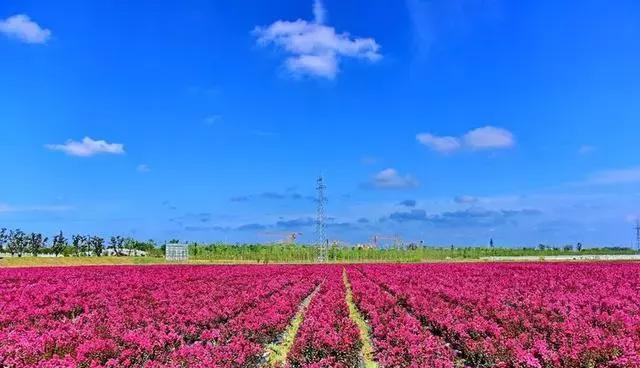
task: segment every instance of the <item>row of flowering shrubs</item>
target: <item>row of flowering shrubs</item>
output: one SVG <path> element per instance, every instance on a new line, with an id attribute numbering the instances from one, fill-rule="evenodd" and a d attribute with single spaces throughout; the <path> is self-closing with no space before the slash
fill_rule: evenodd
<path id="1" fill-rule="evenodd" d="M 288 356 L 288 367 L 345 368 L 358 367 L 361 342 L 358 328 L 350 318 L 341 266 L 135 266 L 11 269 L 0 269 L 0 368 L 186 367 L 245 368 L 264 366 L 266 346 L 279 340 L 305 299 L 313 294 Z M 640 367 L 640 263 L 520 264 L 485 264 L 369 265 L 345 266 L 355 303 L 369 325 L 375 360 L 382 367 L 419 367 L 610 368 Z"/>
<path id="2" fill-rule="evenodd" d="M 421 325 L 419 321 L 398 305 L 396 300 L 377 285 L 364 277 L 360 272 L 352 269 L 349 275 L 355 303 L 368 322 L 370 327 L 375 359 L 381 367 L 422 367 L 449 368 L 454 366 L 453 352 L 442 340 L 434 336 Z"/>
<path id="3" fill-rule="evenodd" d="M 377 266 L 371 265 L 356 268 L 365 275 L 396 298 L 398 304 L 415 315 L 429 329 L 460 350 L 465 364 L 471 366 L 526 367 L 640 367 L 640 264 L 592 264 L 494 264 Z"/>
<path id="4" fill-rule="evenodd" d="M 177 267 L 99 267 L 15 270 L 0 270 L 0 367 L 139 367 L 245 367 L 259 364 L 264 352 L 263 343 L 275 340 L 284 329 L 297 310 L 297 306 L 321 281 L 321 268 L 277 266 L 261 267 Z"/>
<path id="5" fill-rule="evenodd" d="M 342 278 L 342 267 L 336 266 L 326 266 L 326 278 L 319 292 L 312 300 L 305 314 L 304 319 L 289 355 L 289 362 L 292 367 L 325 368 L 347 368 L 358 367 L 361 344 L 358 326 L 350 319 L 348 307 L 346 303 L 346 290 Z"/>

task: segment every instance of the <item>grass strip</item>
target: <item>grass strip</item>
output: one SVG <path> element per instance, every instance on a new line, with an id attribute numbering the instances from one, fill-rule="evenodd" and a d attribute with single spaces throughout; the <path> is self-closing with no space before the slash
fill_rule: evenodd
<path id="1" fill-rule="evenodd" d="M 314 296 L 317 294 L 322 284 L 319 284 L 312 293 L 307 296 L 300 305 L 297 312 L 286 331 L 282 335 L 278 342 L 267 345 L 267 363 L 269 367 L 283 367 L 286 365 L 288 353 L 292 347 L 299 329 L 303 321 L 306 310 Z"/>
<path id="2" fill-rule="evenodd" d="M 345 269 L 343 267 L 343 279 L 346 290 L 346 300 L 349 310 L 350 318 L 355 322 L 359 329 L 362 346 L 362 350 L 361 353 L 363 366 L 366 368 L 378 368 L 378 364 L 373 360 L 373 346 L 370 337 L 370 329 L 364 318 L 353 301 L 353 296 L 350 283 Z"/>
<path id="3" fill-rule="evenodd" d="M 4 257 L 0 258 L 0 267 L 35 267 L 58 266 L 70 266 L 113 265 L 134 265 L 157 264 L 162 264 L 166 263 L 165 258 L 153 257 L 129 257 L 125 256 L 121 257 L 110 256 L 100 257 L 40 257 L 25 256 L 21 257 Z"/>

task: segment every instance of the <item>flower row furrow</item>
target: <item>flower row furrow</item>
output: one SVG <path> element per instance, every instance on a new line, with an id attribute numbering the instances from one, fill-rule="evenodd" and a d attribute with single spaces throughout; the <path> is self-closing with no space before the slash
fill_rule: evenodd
<path id="1" fill-rule="evenodd" d="M 266 346 L 278 340 L 298 311 L 303 310 L 298 332 L 291 335 L 292 346 L 287 356 L 289 367 L 358 367 L 362 343 L 357 325 L 350 319 L 345 282 L 350 283 L 350 299 L 369 325 L 371 345 L 366 338 L 366 349 L 381 367 L 449 367 L 580 368 L 589 367 L 622 368 L 640 367 L 640 263 L 544 263 L 510 264 L 482 263 L 474 264 L 346 265 L 347 281 L 343 281 L 343 267 L 332 265 L 300 266 L 131 266 L 0 269 L 0 368 L 119 367 L 189 367 L 250 368 L 264 365 Z M 304 310 L 298 307 L 309 295 L 314 295 Z"/>
<path id="2" fill-rule="evenodd" d="M 640 366 L 640 304 L 638 266 L 633 264 L 469 264 L 463 265 L 418 265 L 398 267 L 364 266 L 365 273 L 395 294 L 400 302 L 415 313 L 423 322 L 463 348 L 467 364 L 528 367 L 577 367 L 592 366 L 631 367 Z"/>
<path id="3" fill-rule="evenodd" d="M 276 336 L 295 312 L 296 304 L 318 283 L 313 270 L 299 267 L 259 267 L 231 267 L 103 267 L 99 268 L 32 269 L 29 274 L 23 274 L 23 287 L 3 288 L 2 301 L 6 311 L 0 318 L 0 367 L 57 366 L 111 366 L 115 367 L 142 366 L 243 366 L 240 360 L 255 361 L 262 355 L 262 342 Z"/>
<path id="4" fill-rule="evenodd" d="M 381 367 L 454 367 L 454 355 L 452 350 L 440 339 L 434 336 L 420 325 L 419 321 L 398 305 L 397 301 L 378 286 L 364 277 L 361 273 L 352 268 L 349 277 L 352 288 L 355 303 L 369 323 L 373 342 L 375 359 Z"/>
<path id="5" fill-rule="evenodd" d="M 318 293 L 312 300 L 306 312 L 301 326 L 288 358 L 289 364 L 293 367 L 326 368 L 332 367 L 339 368 L 349 368 L 358 367 L 361 344 L 358 327 L 351 319 L 346 301 L 346 290 L 342 280 L 342 268 L 335 266 L 327 266 L 324 274 L 326 278 Z"/>

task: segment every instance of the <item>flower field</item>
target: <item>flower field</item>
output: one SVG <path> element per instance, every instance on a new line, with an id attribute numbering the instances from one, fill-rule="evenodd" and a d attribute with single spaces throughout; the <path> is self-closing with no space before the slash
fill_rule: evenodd
<path id="1" fill-rule="evenodd" d="M 372 346 L 372 367 L 640 367 L 640 263 L 504 264 L 468 264 L 275 266 L 129 266 L 0 269 L 0 367 L 288 367 L 359 367 L 363 362 L 363 346 Z M 273 364 L 270 347 L 287 340 L 292 342 L 277 351 L 285 356 Z M 368 328 L 359 327 L 348 310 L 355 306 Z M 290 328 L 296 316 L 303 318 L 295 329 Z"/>

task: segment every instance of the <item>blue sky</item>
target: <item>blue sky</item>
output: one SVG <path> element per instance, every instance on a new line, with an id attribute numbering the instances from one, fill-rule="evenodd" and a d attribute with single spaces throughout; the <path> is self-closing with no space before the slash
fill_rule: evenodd
<path id="1" fill-rule="evenodd" d="M 617 245 L 632 244 L 634 219 L 640 214 L 640 169 L 638 141 L 640 134 L 640 4 L 635 1 L 540 1 L 462 0 L 352 1 L 167 1 L 111 2 L 7 0 L 0 5 L 0 162 L 4 173 L 0 185 L 0 226 L 30 231 L 132 235 L 141 238 L 213 241 L 274 241 L 287 232 L 302 232 L 302 241 L 314 241 L 314 186 L 319 173 L 327 179 L 329 238 L 363 243 L 375 235 L 395 235 L 432 244 L 486 244 L 491 237 L 500 245 L 576 243 Z"/>

